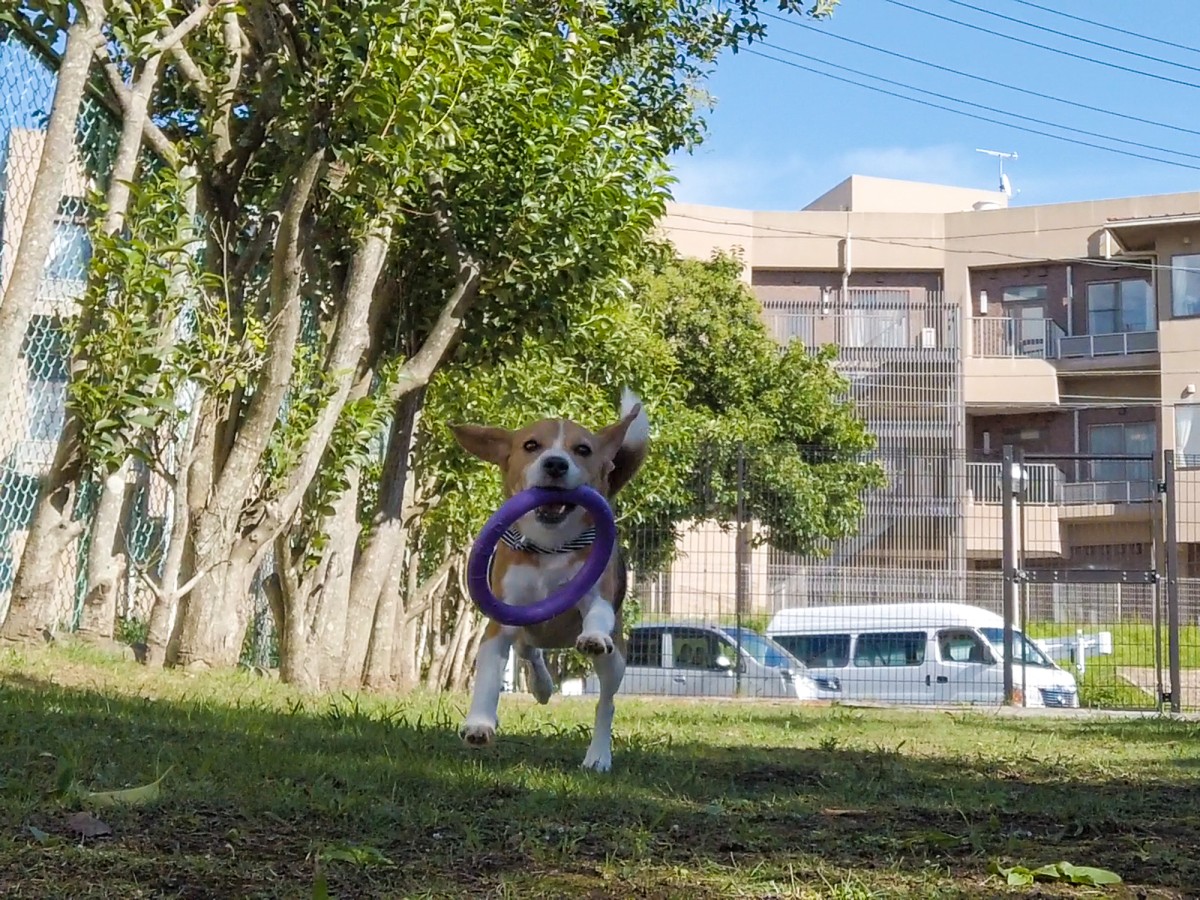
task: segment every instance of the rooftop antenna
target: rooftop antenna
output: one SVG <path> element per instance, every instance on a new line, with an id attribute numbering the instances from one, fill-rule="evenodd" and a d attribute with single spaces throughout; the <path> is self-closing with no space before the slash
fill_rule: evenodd
<path id="1" fill-rule="evenodd" d="M 1016 160 L 1019 155 L 1015 152 L 1006 152 L 986 149 L 976 148 L 976 152 L 978 152 L 998 158 L 999 170 L 999 190 L 1004 193 L 1007 197 L 1012 197 L 1013 191 L 1010 180 L 1004 172 L 1004 160 L 1009 159 Z"/>

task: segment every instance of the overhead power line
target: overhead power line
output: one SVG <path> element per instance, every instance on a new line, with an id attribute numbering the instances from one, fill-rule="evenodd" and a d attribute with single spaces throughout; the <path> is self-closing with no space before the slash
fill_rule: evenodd
<path id="1" fill-rule="evenodd" d="M 948 253 L 990 256 L 1013 262 L 1042 265 L 1057 262 L 1074 263 L 1102 268 L 1125 269 L 1154 272 L 1183 272 L 1200 274 L 1200 268 L 1196 268 L 1157 263 L 1077 257 L 1053 258 L 1031 256 L 995 250 L 951 247 L 926 242 L 919 236 L 874 237 L 854 234 L 851 240 L 867 243 L 931 250 Z M 711 218 L 680 212 L 671 212 L 670 217 L 714 225 L 769 232 L 783 236 L 845 239 L 845 233 L 827 232 L 753 224 Z M 719 231 L 675 225 L 674 230 L 725 237 L 744 238 L 750 235 L 734 231 Z M 980 234 L 969 237 L 988 237 L 994 235 Z M 1011 234 L 1018 232 L 997 232 L 996 235 Z"/>
<path id="2" fill-rule="evenodd" d="M 1164 75 L 1121 65 L 1117 63 L 1097 59 L 1060 48 L 1018 37 L 917 7 L 898 0 L 885 0 L 894 5 L 937 19 L 948 22 L 993 36 L 1080 60 L 1096 65 L 1115 69 L 1129 73 L 1195 89 L 1200 89 L 1198 84 Z"/>
<path id="3" fill-rule="evenodd" d="M 1079 16 L 1026 0 L 1012 0 L 1014 2 L 1074 21 L 1091 25 L 1097 28 L 1137 38 L 1194 53 L 1200 53 L 1200 48 L 1178 43 L 1159 37 L 1153 36 Z"/>
<path id="4" fill-rule="evenodd" d="M 769 13 L 762 13 L 765 17 L 777 20 L 794 27 L 803 28 L 823 36 L 896 58 L 993 86 L 1096 113 L 1107 115 L 1125 120 L 1200 137 L 1200 130 L 1193 129 L 1136 116 L 1063 98 L 941 65 L 932 61 L 909 55 L 844 36 L 805 22 Z"/>
<path id="5" fill-rule="evenodd" d="M 974 113 L 892 91 L 780 58 L 748 48 L 745 52 L 794 68 L 925 106 L 949 112 L 979 121 L 990 121 Z M 993 123 L 1002 124 L 1032 134 L 1064 142 L 1127 156 L 1193 170 L 1200 171 L 1200 166 L 1100 144 L 1077 138 L 1073 138 L 1007 122 Z M 991 110 L 999 115 L 1014 115 L 998 110 Z"/>
<path id="6" fill-rule="evenodd" d="M 906 83 L 876 75 L 776 45 L 763 41 L 761 45 L 786 54 L 822 64 L 840 70 L 886 83 L 922 94 L 980 109 L 990 113 L 998 114 L 1091 137 L 1149 150 L 1159 153 L 1166 153 L 1200 160 L 1200 154 L 1177 150 L 1116 137 L 1021 114 L 929 90 Z"/>
<path id="7" fill-rule="evenodd" d="M 1009 16 L 959 0 L 946 0 L 952 4 L 1006 21 L 1070 39 L 1086 44 L 1144 59 L 1164 65 L 1172 66 L 1194 72 L 1200 73 L 1200 67 L 1172 61 L 1164 58 L 1142 53 L 1123 47 L 1093 40 L 1067 32 L 1058 30 L 1042 25 L 1036 25 L 1025 20 Z"/>

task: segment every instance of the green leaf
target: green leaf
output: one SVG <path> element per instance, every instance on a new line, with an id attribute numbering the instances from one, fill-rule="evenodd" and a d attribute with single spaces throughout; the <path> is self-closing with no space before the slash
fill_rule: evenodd
<path id="1" fill-rule="evenodd" d="M 172 765 L 156 780 L 148 784 L 133 788 L 113 791 L 95 792 L 87 792 L 82 795 L 84 801 L 98 807 L 127 806 L 138 806 L 145 805 L 158 801 L 161 797 L 161 783 L 173 768 Z"/>

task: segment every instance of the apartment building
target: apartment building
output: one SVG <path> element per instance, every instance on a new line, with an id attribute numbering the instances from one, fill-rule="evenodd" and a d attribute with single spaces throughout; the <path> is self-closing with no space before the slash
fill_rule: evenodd
<path id="1" fill-rule="evenodd" d="M 871 499 L 861 534 L 832 548 L 827 559 L 776 560 L 761 604 L 776 607 L 796 596 L 883 599 L 904 595 L 963 597 L 972 572 L 996 572 L 1001 552 L 1001 452 L 1008 444 L 1026 453 L 1021 541 L 1030 566 L 1151 570 L 1161 450 L 1175 449 L 1184 480 L 1200 470 L 1200 192 L 1011 208 L 1003 193 L 853 175 L 800 210 L 773 212 L 674 204 L 661 226 L 683 255 L 706 257 L 716 250 L 736 251 L 745 262 L 744 277 L 761 299 L 766 321 L 780 341 L 836 345 L 855 401 L 877 435 L 890 486 Z M 1200 534 L 1190 513 L 1180 519 L 1181 574 L 1200 575 Z"/>

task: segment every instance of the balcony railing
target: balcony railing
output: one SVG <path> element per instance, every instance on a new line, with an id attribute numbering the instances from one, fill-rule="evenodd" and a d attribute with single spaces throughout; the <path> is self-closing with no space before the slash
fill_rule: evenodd
<path id="1" fill-rule="evenodd" d="M 1026 480 L 1026 503 L 1057 504 L 1062 502 L 1065 475 L 1056 465 L 1038 463 L 1024 465 L 1024 476 Z M 981 503 L 1000 503 L 1003 498 L 1003 480 L 1002 463 L 968 463 L 967 470 L 969 488 L 975 501 Z"/>
<path id="2" fill-rule="evenodd" d="M 1051 359 L 1057 357 L 1059 341 L 1066 335 L 1054 320 L 1040 318 L 974 317 L 973 322 L 973 347 L 975 356 L 998 358 L 1025 357 Z"/>
<path id="3" fill-rule="evenodd" d="M 1106 334 L 1067 335 L 1055 321 L 1046 318 L 972 317 L 973 350 L 975 357 L 992 358 L 1012 358 L 1071 359 L 1153 352 L 1158 350 L 1158 331 L 1125 332 Z"/>
<path id="4" fill-rule="evenodd" d="M 1023 468 L 1026 489 L 1025 502 L 1031 504 L 1056 505 L 1078 505 L 1143 503 L 1152 501 L 1155 496 L 1155 486 L 1149 478 L 1141 480 L 1091 480 L 1069 481 L 1059 466 L 1049 463 L 1026 463 Z M 975 502 L 999 504 L 1003 498 L 1003 476 L 1001 463 L 977 462 L 967 464 L 968 487 Z"/>
<path id="5" fill-rule="evenodd" d="M 1134 353 L 1156 352 L 1158 348 L 1158 331 L 1142 331 L 1105 334 L 1093 334 L 1065 336 L 1059 342 L 1059 358 L 1089 358 L 1098 356 L 1123 355 Z"/>

